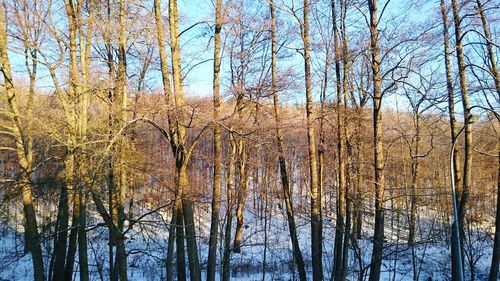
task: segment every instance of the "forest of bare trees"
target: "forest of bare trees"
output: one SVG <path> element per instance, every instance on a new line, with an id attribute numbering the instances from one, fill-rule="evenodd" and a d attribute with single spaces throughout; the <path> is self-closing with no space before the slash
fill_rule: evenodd
<path id="1" fill-rule="evenodd" d="M 500 280 L 500 78 L 498 60 L 500 53 L 500 2 L 496 0 L 180 0 L 0 0 L 0 280 L 68 281 L 117 280 L 301 280 L 359 281 L 400 280 Z"/>

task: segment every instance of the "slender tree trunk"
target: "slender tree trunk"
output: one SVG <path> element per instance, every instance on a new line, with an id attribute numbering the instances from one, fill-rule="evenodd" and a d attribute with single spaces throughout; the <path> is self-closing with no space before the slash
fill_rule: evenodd
<path id="1" fill-rule="evenodd" d="M 346 218 L 345 225 L 343 250 L 342 261 L 342 269 L 339 281 L 345 281 L 347 278 L 347 274 L 349 270 L 349 247 L 351 236 L 351 223 L 352 225 L 351 218 L 351 202 L 349 194 L 349 185 L 350 184 L 346 185 L 346 194 L 347 198 L 346 203 Z"/>
<path id="2" fill-rule="evenodd" d="M 271 220 L 269 205 L 269 192 L 265 191 L 264 192 L 264 212 L 263 210 L 264 216 L 264 247 L 262 263 L 262 281 L 266 280 L 267 262 L 268 240 L 268 226 Z M 269 174 L 271 169 L 270 167 L 266 167 L 265 177 L 264 175 L 265 186 L 271 186 L 271 184 L 269 180 Z"/>
<path id="3" fill-rule="evenodd" d="M 337 13 L 335 3 L 337 2 L 334 0 L 331 1 L 334 37 L 335 67 L 336 73 L 337 111 L 337 136 L 338 140 L 337 147 L 338 173 L 338 192 L 335 237 L 334 256 L 333 279 L 337 281 L 341 279 L 342 272 L 343 250 L 344 226 L 345 210 L 345 189 L 346 185 L 345 166 L 345 147 L 344 124 L 344 119 L 342 103 L 342 95 L 341 66 L 341 50 L 339 44 L 339 34 L 337 24 Z"/>
<path id="4" fill-rule="evenodd" d="M 417 196 L 416 191 L 418 182 L 420 161 L 419 162 L 420 144 L 420 138 L 421 140 L 420 131 L 420 114 L 417 107 L 415 114 L 415 123 L 416 127 L 415 138 L 415 149 L 413 155 L 411 155 L 412 159 L 412 178 L 410 200 L 410 212 L 409 225 L 408 244 L 410 247 L 414 247 L 416 226 L 416 216 L 417 200 Z"/>
<path id="5" fill-rule="evenodd" d="M 236 212 L 236 226 L 235 235 L 233 243 L 233 249 L 232 249 L 234 253 L 241 253 L 241 242 L 243 238 L 244 222 L 244 208 L 248 193 L 249 178 L 248 175 L 248 166 L 247 159 L 248 161 L 247 149 L 245 141 L 240 137 L 237 142 L 238 152 L 238 170 L 239 174 L 238 179 L 239 179 L 238 186 Z"/>
<path id="6" fill-rule="evenodd" d="M 226 195 L 227 199 L 226 208 L 226 221 L 224 239 L 224 245 L 222 267 L 222 281 L 229 281 L 231 276 L 230 266 L 231 244 L 231 234 L 233 215 L 232 216 L 233 202 L 233 189 L 235 170 L 235 163 L 237 148 L 235 137 L 231 127 L 229 135 L 230 149 L 230 153 L 228 167 L 228 171 L 226 183 Z"/>
<path id="7" fill-rule="evenodd" d="M 340 0 L 341 16 L 342 55 L 343 77 L 342 85 L 343 101 L 343 108 L 338 112 L 343 113 L 339 117 L 342 127 L 340 142 L 345 148 L 341 150 L 339 149 L 339 155 L 344 155 L 346 159 L 344 166 L 345 173 L 344 192 L 345 215 L 344 236 L 341 269 L 339 281 L 343 281 L 347 278 L 349 255 L 349 245 L 351 229 L 351 212 L 350 207 L 352 199 L 350 193 L 351 174 L 350 171 L 351 164 L 350 162 L 352 149 L 350 148 L 347 118 L 348 110 L 349 84 L 348 78 L 349 76 L 349 52 L 347 42 L 346 19 L 347 9 L 345 0 Z M 344 153 L 340 153 L 342 151 L 346 151 Z"/>
<path id="8" fill-rule="evenodd" d="M 292 250 L 294 259 L 299 275 L 299 280 L 306 281 L 307 279 L 303 257 L 298 240 L 297 229 L 294 214 L 294 209 L 292 197 L 292 192 L 290 187 L 289 178 L 287 170 L 284 149 L 284 138 L 283 131 L 281 127 L 281 113 L 279 101 L 277 69 L 277 51 L 276 26 L 276 20 L 275 9 L 273 0 L 269 2 L 270 9 L 271 23 L 272 57 L 272 82 L 273 96 L 274 114 L 276 126 L 276 135 L 278 151 L 278 160 L 284 199 L 285 203 L 289 231 L 292 244 Z"/>
<path id="9" fill-rule="evenodd" d="M 89 281 L 88 253 L 86 228 L 87 224 L 87 190 L 84 185 L 89 180 L 87 165 L 82 161 L 85 161 L 85 153 L 87 138 L 87 131 L 89 84 L 91 43 L 93 31 L 93 25 L 94 1 L 90 0 L 87 2 L 88 7 L 87 30 L 84 32 L 80 25 L 79 31 L 80 59 L 83 86 L 82 91 L 79 96 L 80 115 L 78 125 L 78 132 L 80 147 L 80 153 L 77 160 L 81 163 L 78 170 L 83 183 L 79 189 L 80 195 L 80 207 L 81 211 L 78 220 L 79 224 L 78 233 L 79 262 L 80 272 L 80 281 Z M 80 11 L 78 16 L 81 17 Z M 82 11 L 81 8 L 77 10 Z"/>
<path id="10" fill-rule="evenodd" d="M 166 50 L 166 39 L 162 17 L 161 10 L 160 0 L 154 0 L 155 19 L 156 29 L 156 33 L 158 42 L 160 58 L 160 62 L 162 77 L 162 81 L 165 98 L 168 102 L 171 97 L 171 90 L 169 74 L 168 58 Z"/>
<path id="11" fill-rule="evenodd" d="M 457 0 L 452 0 L 452 6 L 455 31 L 455 45 L 457 60 L 460 86 L 463 111 L 465 142 L 464 153 L 463 176 L 463 181 L 461 190 L 459 190 L 458 201 L 458 224 L 461 237 L 463 237 L 464 231 L 464 223 L 469 195 L 471 174 L 472 154 L 472 137 L 471 124 L 469 121 L 470 114 L 471 114 L 468 90 L 468 84 L 466 74 L 466 64 L 464 56 L 462 41 L 461 20 L 459 12 L 459 5 Z M 452 280 L 456 280 L 458 272 L 453 263 L 457 264 L 453 254 L 452 255 L 452 270 Z M 452 253 L 457 253 L 457 249 L 454 249 L 454 243 L 452 243 Z M 461 245 L 464 239 L 460 239 Z M 463 252 L 456 255 L 461 254 L 463 257 Z"/>
<path id="12" fill-rule="evenodd" d="M 65 280 L 68 281 L 72 280 L 72 276 L 77 248 L 77 241 L 78 225 L 80 214 L 80 208 L 79 191 L 80 185 L 76 184 L 75 175 L 76 150 L 78 139 L 77 133 L 78 129 L 77 110 L 75 104 L 78 97 L 81 92 L 80 83 L 77 61 L 77 17 L 75 3 L 71 0 L 65 0 L 65 7 L 68 20 L 69 38 L 69 78 L 68 105 L 70 114 L 67 117 L 67 122 L 69 126 L 69 132 L 67 136 L 67 154 L 65 160 L 65 180 L 73 202 L 73 211 L 71 229 L 65 268 Z"/>
<path id="13" fill-rule="evenodd" d="M 57 221 L 54 239 L 55 240 L 54 247 L 54 251 L 53 258 L 51 262 L 51 269 L 49 269 L 49 280 L 58 281 L 64 280 L 65 262 L 66 256 L 68 232 L 67 230 L 69 225 L 68 190 L 66 185 L 62 185 L 61 189 L 58 207 Z"/>
<path id="14" fill-rule="evenodd" d="M 118 48 L 117 87 L 117 92 L 119 111 L 119 120 L 123 125 L 126 121 L 126 112 L 128 100 L 127 87 L 127 71 L 126 48 L 127 40 L 125 32 L 126 30 L 126 24 L 125 19 L 126 7 L 125 0 L 120 0 L 119 5 L 119 19 Z M 117 174 L 119 177 L 117 195 L 116 205 L 118 218 L 117 225 L 119 231 L 123 234 L 123 225 L 125 218 L 125 206 L 127 182 L 127 175 L 126 166 L 124 163 L 125 159 L 125 141 L 123 139 L 119 141 L 117 149 L 119 165 L 117 170 Z M 125 241 L 124 237 L 116 237 L 116 265 L 115 270 L 118 270 L 119 279 L 122 281 L 128 281 L 127 270 L 127 258 L 125 246 Z"/>
<path id="15" fill-rule="evenodd" d="M 495 228 L 494 241 L 492 257 L 490 270 L 489 277 L 488 281 L 496 281 L 498 276 L 500 256 L 500 144 L 498 144 L 498 163 L 497 186 L 497 202 L 496 207 Z"/>
<path id="16" fill-rule="evenodd" d="M 106 0 L 107 23 L 106 30 L 109 31 L 103 34 L 106 51 L 106 55 L 108 70 L 108 74 L 110 78 L 115 78 L 114 52 L 111 40 L 111 15 L 112 17 L 111 8 L 111 0 Z M 116 194 L 115 165 L 114 155 L 110 155 L 107 160 L 108 162 L 107 166 L 108 204 L 109 212 L 112 216 L 112 220 L 116 220 L 116 211 L 114 196 Z M 115 254 L 114 247 L 116 246 L 116 242 L 111 231 L 109 231 L 108 238 L 108 261 L 111 281 L 118 281 L 118 275 L 114 265 L 115 265 Z M 115 97 L 113 89 L 108 89 L 108 125 L 109 129 L 108 134 L 108 141 L 113 140 L 113 129 L 115 121 L 115 117 L 113 114 L 113 105 L 115 102 Z"/>
<path id="17" fill-rule="evenodd" d="M 383 132 L 382 125 L 382 94 L 381 60 L 379 56 L 378 29 L 378 11 L 377 0 L 368 0 L 370 16 L 371 50 L 372 60 L 371 64 L 373 76 L 373 122 L 374 162 L 374 179 L 375 201 L 375 225 L 373 241 L 373 248 L 371 260 L 371 268 L 369 276 L 369 281 L 378 281 L 380 278 L 383 255 L 384 237 L 384 193 L 385 189 L 383 148 L 382 137 Z"/>
<path id="18" fill-rule="evenodd" d="M 80 211 L 81 211 L 80 204 L 80 193 L 75 190 L 75 188 L 72 188 L 74 194 L 73 196 L 73 211 L 71 229 L 69 237 L 68 253 L 66 259 L 64 274 L 64 279 L 67 281 L 71 281 L 73 276 L 74 267 L 75 259 L 77 248 L 77 240 L 79 223 Z"/>
<path id="19" fill-rule="evenodd" d="M 327 148 L 326 142 L 325 121 L 326 117 L 327 95 L 329 76 L 329 70 L 331 65 L 330 60 L 330 49 L 328 46 L 325 51 L 325 60 L 323 70 L 322 84 L 320 90 L 319 121 L 319 142 L 317 148 L 318 162 L 317 160 L 318 172 L 318 186 L 319 194 L 324 194 L 325 174 L 326 173 L 325 168 L 325 156 Z M 320 209 L 320 217 L 322 217 L 323 206 Z M 331 202 L 333 196 L 330 196 L 330 205 L 334 205 Z M 320 199 L 322 204 L 323 197 L 321 197 Z M 320 231 L 322 234 L 322 226 Z"/>
<path id="20" fill-rule="evenodd" d="M 109 156 L 107 162 L 108 160 L 107 172 L 108 198 L 108 202 L 109 212 L 114 220 L 116 216 L 114 210 L 116 210 L 115 206 L 114 197 L 116 188 L 115 185 L 115 175 L 114 160 L 112 156 Z M 118 276 L 114 266 L 115 254 L 114 247 L 116 246 L 116 242 L 110 230 L 108 236 L 109 269 L 110 273 L 110 281 L 118 281 Z M 111 141 L 113 132 L 112 133 L 113 119 L 112 113 L 111 103 L 113 99 L 113 95 L 110 90 L 109 94 L 110 108 L 109 107 L 108 122 L 109 128 L 108 140 Z"/>
<path id="21" fill-rule="evenodd" d="M 460 88 L 461 89 L 462 103 L 464 110 L 463 117 L 464 115 L 465 137 L 465 145 L 463 173 L 463 186 L 460 194 L 459 207 L 459 225 L 462 234 L 463 232 L 463 224 L 465 216 L 465 208 L 468 200 L 470 179 L 470 171 L 472 156 L 471 152 L 472 138 L 471 125 L 469 122 L 470 108 L 470 104 L 468 92 L 468 87 L 466 73 L 466 64 L 463 50 L 462 39 L 462 33 L 460 25 L 461 19 L 459 13 L 459 5 L 457 0 L 452 0 L 453 15 L 455 27 L 456 50 L 459 74 Z"/>
<path id="22" fill-rule="evenodd" d="M 451 67 L 449 40 L 447 10 L 447 6 L 444 0 L 441 0 L 441 12 L 443 24 L 443 37 L 444 45 L 445 63 L 447 87 L 448 103 L 448 110 L 450 117 L 450 125 L 451 141 L 453 144 L 456 140 L 458 132 L 458 127 L 455 115 L 455 99 L 453 91 L 452 66 Z M 454 175 L 456 186 L 461 186 L 462 179 L 462 175 L 461 173 L 458 147 L 455 145 L 453 155 Z M 454 243 L 451 243 L 452 253 L 451 257 L 452 263 L 452 276 L 457 276 L 457 263 L 456 259 L 457 255 L 457 250 Z"/>
<path id="23" fill-rule="evenodd" d="M 215 277 L 217 260 L 217 248 L 220 204 L 221 182 L 222 152 L 221 127 L 219 123 L 221 101 L 219 85 L 220 78 L 221 50 L 221 40 L 220 35 L 222 28 L 222 0 L 217 0 L 215 8 L 215 24 L 214 47 L 214 65 L 213 88 L 214 118 L 214 159 L 212 205 L 212 212 L 210 232 L 209 245 L 207 272 L 207 281 L 214 281 Z"/>
<path id="24" fill-rule="evenodd" d="M 186 272 L 185 259 L 185 247 L 184 243 L 185 239 L 184 230 L 184 219 L 182 203 L 182 194 L 180 188 L 178 188 L 175 201 L 175 211 L 174 211 L 176 218 L 176 255 L 177 277 L 177 281 L 185 281 L 187 276 Z"/>
<path id="25" fill-rule="evenodd" d="M 497 92 L 499 99 L 500 97 L 500 75 L 498 71 L 495 54 L 494 49 L 494 45 L 489 28 L 488 23 L 481 0 L 476 0 L 477 6 L 477 10 L 481 19 L 483 30 L 486 45 L 488 53 L 488 58 L 490 62 L 489 68 L 495 84 L 495 88 Z"/>
<path id="26" fill-rule="evenodd" d="M 358 119 L 356 123 L 357 127 L 356 146 L 357 146 L 356 153 L 356 183 L 354 192 L 353 217 L 353 229 L 352 233 L 355 240 L 361 238 L 362 231 L 363 217 L 363 202 L 364 200 L 362 184 L 363 180 L 362 174 L 364 165 L 363 164 L 364 160 L 363 153 L 364 147 L 363 142 L 362 135 L 364 131 L 364 122 L 362 121 L 362 117 L 363 113 L 361 109 L 357 109 L 357 119 Z"/>
<path id="27" fill-rule="evenodd" d="M 80 203 L 80 215 L 78 219 L 79 226 L 78 229 L 78 250 L 79 254 L 80 276 L 80 281 L 89 281 L 88 256 L 87 252 L 88 250 L 87 245 L 86 222 L 86 206 L 87 198 L 86 194 L 82 192 L 79 197 Z"/>
<path id="28" fill-rule="evenodd" d="M 174 252 L 176 232 L 176 216 L 175 209 L 176 211 L 175 204 L 174 203 L 174 207 L 172 209 L 172 216 L 170 222 L 169 229 L 169 233 L 167 249 L 166 262 L 166 281 L 173 281 L 174 279 Z"/>
<path id="29" fill-rule="evenodd" d="M 313 274 L 313 280 L 319 281 L 323 280 L 322 249 L 322 236 L 321 199 L 322 195 L 320 191 L 318 180 L 317 155 L 315 138 L 314 121 L 313 109 L 312 88 L 311 67 L 309 29 L 309 0 L 304 0 L 303 17 L 303 22 L 301 25 L 301 32 L 304 48 L 305 83 L 306 95 L 306 114 L 307 126 L 308 146 L 310 178 L 311 202 L 311 247 Z"/>

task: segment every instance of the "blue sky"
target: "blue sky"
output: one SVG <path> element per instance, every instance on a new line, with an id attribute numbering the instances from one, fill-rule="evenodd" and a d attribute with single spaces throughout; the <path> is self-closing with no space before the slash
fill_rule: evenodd
<path id="1" fill-rule="evenodd" d="M 198 22 L 206 21 L 182 35 L 181 40 L 183 47 L 183 63 L 184 71 L 191 68 L 184 82 L 186 87 L 185 91 L 187 95 L 212 96 L 213 54 L 211 35 L 213 31 L 209 28 L 213 23 L 213 15 L 214 9 L 212 0 L 179 0 L 180 26 L 181 31 Z M 402 11 L 412 22 L 420 22 L 439 15 L 439 1 L 413 1 L 422 3 L 421 7 L 409 11 L 402 8 L 409 2 L 401 0 L 393 0 L 389 5 L 381 22 L 382 28 L 386 21 L 396 15 L 400 15 Z M 295 69 L 295 78 L 297 86 L 303 85 L 303 63 L 301 55 L 294 51 L 290 51 L 293 55 L 290 59 L 279 61 L 279 69 L 290 67 Z M 24 73 L 24 57 L 11 47 L 11 60 L 17 76 L 28 77 Z M 42 70 L 39 74 L 38 88 L 48 89 L 52 88 L 52 82 L 47 72 Z M 303 89 L 299 88 L 290 93 L 292 102 L 305 102 Z M 297 33 L 298 28 L 295 20 L 288 14 L 279 10 L 278 15 L 281 19 L 286 18 L 290 23 L 293 32 Z M 159 71 L 153 71 L 148 74 L 154 85 L 153 88 L 159 89 L 161 87 Z M 223 75 L 227 75 L 229 70 L 227 57 L 224 57 L 222 64 Z M 321 54 L 312 60 L 315 68 L 322 67 Z M 396 102 L 394 97 L 388 97 L 384 103 L 388 106 L 395 106 Z M 300 49 L 301 43 L 298 38 L 289 45 Z M 228 79 L 222 78 L 222 91 L 227 90 Z M 263 5 L 267 5 L 266 0 L 245 0 Z M 165 16 L 167 13 L 167 1 L 163 1 L 162 6 Z M 436 52 L 441 52 L 442 45 L 435 45 Z M 312 26 L 311 35 L 317 35 L 317 30 Z M 360 28 L 366 28 L 365 22 L 359 22 Z M 151 1 L 146 1 L 148 10 L 152 6 Z M 404 106 L 403 99 L 399 99 L 398 104 Z M 129 75 L 133 75 L 132 67 L 129 67 Z M 319 91 L 316 86 L 315 91 L 316 100 Z M 317 76 L 313 79 L 318 82 L 321 77 Z M 191 66 L 199 63 L 201 63 L 192 69 Z M 384 5 L 385 1 L 381 1 L 379 5 Z M 300 1 L 296 1 L 297 5 L 301 5 Z M 331 95 L 334 89 L 329 89 Z M 443 61 L 436 61 L 438 65 Z M 334 73 L 332 68 L 329 73 Z"/>

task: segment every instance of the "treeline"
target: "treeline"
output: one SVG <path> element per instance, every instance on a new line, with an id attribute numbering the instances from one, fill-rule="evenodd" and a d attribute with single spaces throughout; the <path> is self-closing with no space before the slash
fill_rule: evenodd
<path id="1" fill-rule="evenodd" d="M 235 255 L 245 251 L 254 235 L 263 239 L 262 279 L 266 278 L 271 217 L 280 214 L 286 227 L 294 279 L 305 280 L 384 280 L 382 264 L 391 256 L 405 249 L 411 253 L 412 280 L 419 280 L 427 254 L 418 255 L 422 245 L 459 239 L 450 230 L 453 217 L 451 183 L 455 183 L 460 243 L 451 243 L 451 280 L 459 280 L 459 256 L 463 256 L 467 276 L 474 280 L 483 251 L 478 251 L 479 235 L 487 236 L 482 245 L 493 244 L 488 280 L 497 280 L 500 251 L 500 158 L 499 127 L 500 81 L 496 59 L 498 51 L 498 5 L 493 1 L 443 1 L 439 4 L 366 1 L 260 1 L 216 0 L 203 20 L 189 11 L 193 3 L 119 0 L 3 1 L 0 7 L 0 62 L 3 79 L 0 125 L 2 218 L 7 232 L 24 232 L 24 252 L 31 255 L 34 280 L 88 280 L 93 279 L 128 280 L 137 256 L 148 258 L 147 251 L 131 250 L 132 236 L 153 237 L 166 280 L 231 279 Z M 248 215 L 264 222 L 258 227 L 265 235 L 248 232 Z M 94 243 L 106 236 L 108 247 L 104 257 L 96 252 Z M 200 90 L 190 81 L 210 76 L 211 83 Z M 413 17 L 410 11 L 429 10 L 429 17 Z M 362 252 L 370 240 L 370 259 Z M 22 214 L 22 227 L 18 228 L 18 212 Z"/>

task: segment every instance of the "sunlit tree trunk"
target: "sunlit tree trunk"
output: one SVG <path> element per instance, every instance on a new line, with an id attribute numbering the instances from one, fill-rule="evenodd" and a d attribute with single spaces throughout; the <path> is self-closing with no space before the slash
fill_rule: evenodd
<path id="1" fill-rule="evenodd" d="M 477 6 L 477 10 L 479 14 L 481 21 L 488 55 L 488 59 L 490 63 L 489 66 L 490 73 L 494 80 L 495 87 L 498 97 L 496 98 L 500 98 L 500 74 L 499 74 L 495 55 L 494 48 L 494 43 L 490 31 L 487 19 L 485 13 L 485 9 L 481 1 L 482 0 L 476 0 Z"/>
<path id="2" fill-rule="evenodd" d="M 375 222 L 373 242 L 373 248 L 371 260 L 371 268 L 369 276 L 369 281 L 378 281 L 380 278 L 383 255 L 384 233 L 384 193 L 385 189 L 384 170 L 384 161 L 382 136 L 383 132 L 382 125 L 382 87 L 381 64 L 381 60 L 379 56 L 378 27 L 378 7 L 377 0 L 369 0 L 368 2 L 370 17 L 370 35 L 371 58 L 372 56 L 371 64 L 373 76 L 373 134 L 374 156 L 374 179 L 375 201 Z"/>
<path id="3" fill-rule="evenodd" d="M 232 211 L 234 205 L 233 198 L 233 192 L 235 169 L 235 163 L 236 159 L 237 147 L 235 137 L 231 127 L 231 129 L 229 135 L 230 151 L 227 176 L 226 179 L 226 221 L 224 237 L 223 257 L 222 264 L 222 281 L 229 281 L 231 276 L 230 264 L 231 248 L 231 233 L 233 216 Z"/>
<path id="4" fill-rule="evenodd" d="M 80 186 L 76 183 L 75 174 L 76 150 L 78 139 L 77 133 L 78 133 L 77 125 L 78 119 L 77 114 L 76 101 L 81 91 L 81 86 L 77 62 L 77 28 L 77 8 L 73 0 L 65 0 L 66 15 L 68 19 L 69 39 L 69 85 L 67 105 L 70 109 L 67 118 L 67 122 L 69 127 L 67 139 L 67 154 L 65 160 L 65 177 L 66 185 L 70 195 L 70 199 L 73 203 L 73 209 L 71 229 L 69 240 L 68 251 L 65 268 L 65 281 L 72 280 L 72 276 L 74 268 L 75 257 L 77 249 L 77 237 L 79 225 L 79 219 L 81 215 L 80 201 Z"/>
<path id="5" fill-rule="evenodd" d="M 182 111 L 184 103 L 182 80 L 181 55 L 180 49 L 178 21 L 178 9 L 176 0 L 169 0 L 169 20 L 170 40 L 174 95 L 173 94 L 175 116 L 174 133 L 172 139 L 172 148 L 176 164 L 176 175 L 178 187 L 181 193 L 182 211 L 178 210 L 184 219 L 188 259 L 190 274 L 190 280 L 198 281 L 201 280 L 201 276 L 194 221 L 194 216 L 193 203 L 191 197 L 191 191 L 188 186 L 189 182 L 187 171 L 187 164 L 189 160 L 187 153 L 185 128 L 183 122 L 184 120 Z"/>
<path id="6" fill-rule="evenodd" d="M 241 242 L 243 238 L 244 222 L 244 211 L 246 199 L 247 199 L 249 183 L 248 170 L 248 154 L 246 144 L 246 142 L 243 138 L 239 137 L 237 141 L 238 167 L 238 184 L 236 206 L 236 226 L 235 235 L 233 243 L 233 252 L 237 253 L 241 253 Z"/>
<path id="7" fill-rule="evenodd" d="M 247 140 L 240 136 L 235 139 L 237 147 L 237 151 L 238 183 L 235 190 L 236 208 L 236 222 L 235 235 L 232 249 L 234 253 L 241 253 L 241 242 L 243 238 L 244 222 L 244 210 L 248 192 L 249 182 L 248 167 L 249 169 Z M 242 70 L 236 71 L 236 76 L 232 76 L 233 81 L 238 88 L 236 93 L 237 95 L 237 99 L 235 107 L 235 113 L 238 118 L 243 119 L 244 115 L 243 110 L 245 106 L 244 101 L 244 96 L 246 92 L 246 77 L 245 66 Z M 245 52 L 245 46 L 243 30 L 244 30 L 244 22 L 240 20 L 239 24 L 240 32 L 238 35 L 239 43 L 239 50 L 240 54 L 238 54 L 240 67 L 244 66 L 247 62 L 245 60 L 243 55 Z M 243 126 L 239 125 L 234 133 L 235 136 L 242 132 Z"/>
<path id="8" fill-rule="evenodd" d="M 94 10 L 94 1 L 88 0 L 88 11 L 87 28 L 85 32 L 80 25 L 79 32 L 80 58 L 82 81 L 82 92 L 79 96 L 79 107 L 80 115 L 78 124 L 80 149 L 83 153 L 80 153 L 79 162 L 82 162 L 79 166 L 80 176 L 85 184 L 88 180 L 88 169 L 85 163 L 84 152 L 86 148 L 87 136 L 88 103 L 89 89 L 90 65 L 91 42 L 93 33 L 93 28 L 94 20 L 93 16 Z M 81 211 L 78 220 L 79 224 L 78 233 L 79 262 L 80 272 L 80 281 L 85 281 L 89 280 L 89 272 L 87 238 L 87 233 L 86 229 L 87 221 L 87 190 L 83 185 L 80 189 L 80 205 Z M 81 11 L 78 15 L 81 16 Z"/>
<path id="9" fill-rule="evenodd" d="M 125 33 L 126 29 L 126 23 L 125 19 L 126 9 L 126 5 L 125 0 L 119 0 L 119 20 L 118 43 L 118 63 L 116 79 L 116 104 L 119 109 L 117 119 L 121 124 L 125 124 L 126 120 L 126 113 L 128 101 L 127 86 L 127 71 L 126 46 L 127 38 Z M 118 230 L 123 234 L 123 225 L 125 218 L 125 206 L 127 182 L 125 159 L 125 141 L 122 137 L 117 145 L 117 159 L 118 165 L 116 173 L 118 177 L 118 188 L 115 190 L 116 194 L 117 224 Z M 115 269 L 118 272 L 119 280 L 124 281 L 128 281 L 127 270 L 127 258 L 125 246 L 125 240 L 123 236 L 121 237 L 116 237 L 116 252 Z"/>
<path id="10" fill-rule="evenodd" d="M 348 107 L 348 98 L 350 94 L 349 75 L 349 53 L 347 39 L 346 21 L 347 11 L 346 1 L 342 0 L 340 2 L 341 17 L 342 55 L 343 76 L 342 89 L 343 107 L 340 112 L 342 113 L 339 119 L 343 126 L 340 139 L 342 144 L 343 144 L 345 153 L 343 153 L 344 157 L 346 158 L 344 166 L 345 171 L 344 196 L 345 212 L 344 239 L 343 243 L 342 264 L 339 281 L 343 281 L 346 280 L 348 271 L 349 251 L 349 243 L 351 236 L 351 206 L 352 196 L 350 195 L 351 175 L 350 170 L 352 149 L 349 149 L 350 142 L 348 138 L 349 134 L 349 129 L 347 121 Z"/>
<path id="11" fill-rule="evenodd" d="M 213 88 L 214 118 L 214 144 L 213 142 L 214 150 L 213 191 L 212 192 L 212 211 L 210 231 L 209 247 L 207 271 L 207 281 L 214 281 L 215 279 L 217 259 L 217 249 L 219 218 L 220 207 L 221 185 L 222 150 L 221 129 L 219 122 L 221 101 L 219 85 L 220 81 L 221 47 L 221 34 L 223 21 L 222 16 L 222 0 L 217 0 L 215 6 L 215 24 L 214 47 L 214 65 Z"/>
<path id="12" fill-rule="evenodd" d="M 184 247 L 184 235 L 182 211 L 182 204 L 179 191 L 177 188 L 175 196 L 175 201 L 172 214 L 167 250 L 166 264 L 167 276 L 168 281 L 173 280 L 174 274 L 174 245 L 176 244 L 177 251 L 176 255 L 177 273 L 177 280 L 186 280 Z M 161 10 L 160 0 L 154 0 L 155 19 L 156 29 L 160 58 L 160 64 L 162 76 L 162 81 L 165 99 L 167 102 L 167 106 L 169 106 L 173 103 L 169 74 L 168 59 L 166 49 L 166 40 Z M 170 114 L 168 115 L 170 130 L 172 132 L 172 125 Z M 178 212 L 180 209 L 180 215 Z"/>
<path id="13" fill-rule="evenodd" d="M 314 122 L 312 89 L 311 66 L 310 49 L 309 26 L 309 0 L 304 0 L 303 15 L 303 22 L 301 25 L 301 32 L 304 48 L 303 54 L 304 56 L 305 78 L 306 106 L 307 133 L 308 141 L 309 164 L 311 199 L 311 247 L 313 274 L 313 280 L 323 280 L 322 252 L 322 229 L 321 206 L 321 194 L 318 181 L 318 166 L 317 162 L 318 156 L 316 149 Z"/>
<path id="14" fill-rule="evenodd" d="M 309 31 L 309 0 L 304 0 L 303 17 L 303 21 L 300 26 L 301 30 L 302 41 L 304 45 L 304 62 L 305 76 L 306 102 L 307 139 L 307 143 L 309 156 L 309 169 L 311 196 L 311 248 L 313 275 L 313 280 L 323 280 L 323 244 L 322 231 L 321 204 L 321 193 L 318 180 L 318 154 L 316 150 L 316 138 L 314 130 L 314 121 L 312 89 L 311 68 L 311 61 Z"/>

